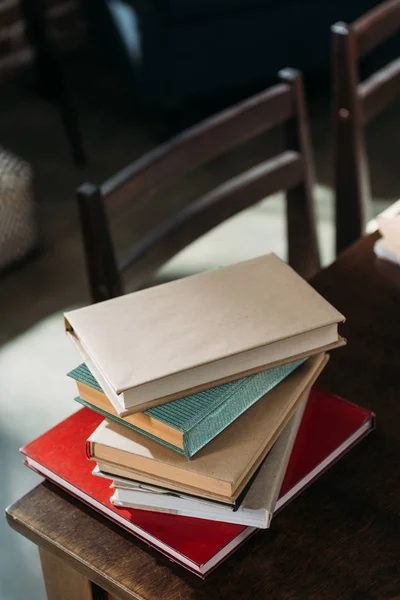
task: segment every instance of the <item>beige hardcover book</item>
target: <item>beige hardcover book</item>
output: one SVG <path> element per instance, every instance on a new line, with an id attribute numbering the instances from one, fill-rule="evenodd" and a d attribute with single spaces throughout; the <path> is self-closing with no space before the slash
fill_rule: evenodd
<path id="1" fill-rule="evenodd" d="M 234 510 L 232 506 L 225 505 L 221 503 L 189 496 L 183 493 L 172 493 L 162 488 L 133 482 L 127 479 L 119 478 L 114 479 L 111 488 L 115 490 L 111 500 L 114 505 L 119 506 L 191 517 L 222 522 L 234 523 L 261 528 L 269 528 L 282 483 L 308 398 L 308 391 L 303 397 L 300 405 L 272 448 L 265 460 L 238 509 Z M 104 476 L 97 469 L 94 474 Z"/>
<path id="2" fill-rule="evenodd" d="M 114 465 L 130 472 L 132 479 L 153 483 L 163 487 L 234 503 L 277 439 L 301 402 L 303 396 L 313 384 L 327 361 L 326 355 L 318 355 L 308 360 L 271 391 L 262 398 L 190 460 L 116 423 L 105 420 L 88 439 L 88 456 L 94 460 Z"/>
<path id="3" fill-rule="evenodd" d="M 142 411 L 153 406 L 275 366 L 334 348 L 345 343 L 338 334 L 338 324 L 345 318 L 284 262 L 272 253 L 252 260 L 196 275 L 66 313 L 65 324 L 67 332 L 100 385 L 120 415 Z"/>

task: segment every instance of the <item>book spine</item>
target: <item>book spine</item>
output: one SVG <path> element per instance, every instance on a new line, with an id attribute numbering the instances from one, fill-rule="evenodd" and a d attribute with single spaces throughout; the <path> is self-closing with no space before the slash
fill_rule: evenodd
<path id="1" fill-rule="evenodd" d="M 125 421 L 117 416 L 107 412 L 91 404 L 78 396 L 74 398 L 75 401 L 101 415 L 108 420 L 114 421 L 118 424 L 128 428 L 156 442 L 161 444 L 170 449 L 176 452 L 189 458 L 182 449 L 168 442 L 137 427 L 132 424 Z"/>

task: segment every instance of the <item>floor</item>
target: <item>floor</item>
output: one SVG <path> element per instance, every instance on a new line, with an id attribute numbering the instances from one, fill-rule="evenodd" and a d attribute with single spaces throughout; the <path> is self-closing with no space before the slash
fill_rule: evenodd
<path id="1" fill-rule="evenodd" d="M 62 312 L 67 309 L 88 302 L 88 298 L 74 196 L 75 187 L 84 180 L 99 182 L 156 144 L 160 133 L 160 122 L 157 116 L 144 115 L 133 106 L 131 101 L 103 67 L 95 64 L 78 64 L 72 60 L 68 65 L 68 74 L 73 90 L 80 90 L 76 97 L 90 163 L 83 172 L 73 167 L 56 108 L 39 98 L 30 87 L 30 73 L 2 85 L 0 100 L 0 143 L 30 162 L 35 173 L 35 193 L 41 248 L 34 258 L 0 277 L 0 447 L 3 471 L 0 493 L 0 506 L 6 507 L 40 480 L 24 466 L 18 448 L 76 409 L 73 401 L 74 385 L 64 375 L 80 360 L 63 334 Z M 283 231 L 284 227 L 282 197 L 278 196 L 264 201 L 217 229 L 167 265 L 160 277 L 171 278 L 264 253 L 271 250 L 284 257 Z M 333 242 L 330 141 L 329 132 L 329 93 L 323 79 L 308 79 L 307 83 L 317 175 L 315 194 L 319 234 L 324 265 L 333 260 Z M 7 527 L 3 518 L 0 524 L 0 600 L 38 600 L 45 597 L 36 548 Z M 373 202 L 371 215 L 381 211 L 400 196 L 398 169 L 400 112 L 398 108 L 387 113 L 368 128 L 368 145 L 373 185 Z M 232 165 L 238 167 L 272 153 L 279 144 L 279 136 L 273 136 L 245 148 L 223 161 L 217 161 L 183 183 L 183 191 L 189 195 L 212 186 L 229 172 Z M 180 188 L 146 206 L 133 207 L 130 221 L 116 223 L 117 247 L 123 247 L 129 236 L 135 238 L 165 216 L 172 207 L 182 204 L 184 195 Z"/>

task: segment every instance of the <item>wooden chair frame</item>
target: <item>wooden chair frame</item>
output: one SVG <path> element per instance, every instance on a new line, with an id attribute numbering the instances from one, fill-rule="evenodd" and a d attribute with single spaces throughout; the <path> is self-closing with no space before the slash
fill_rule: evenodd
<path id="1" fill-rule="evenodd" d="M 289 245 L 289 263 L 304 276 L 309 277 L 319 269 L 319 257 L 313 209 L 312 192 L 314 178 L 312 157 L 301 74 L 293 70 L 285 69 L 279 73 L 280 83 L 253 97 L 195 126 L 143 156 L 100 186 L 85 183 L 77 191 L 86 260 L 92 298 L 95 303 L 124 293 L 120 276 L 133 266 L 133 288 L 140 288 L 155 270 L 187 245 L 223 221 L 276 191 L 285 189 L 287 202 L 287 226 Z M 287 150 L 233 178 L 188 205 L 178 213 L 170 217 L 136 245 L 121 262 L 117 263 L 107 218 L 136 201 L 146 201 L 184 176 L 225 152 L 279 124 L 284 126 Z"/>
<path id="2" fill-rule="evenodd" d="M 367 13 L 350 25 L 340 22 L 332 26 L 333 69 L 334 157 L 334 184 L 336 196 L 336 249 L 339 253 L 365 232 L 366 216 L 366 207 L 370 197 L 369 182 L 363 126 L 400 95 L 400 56 L 361 82 L 359 81 L 358 68 L 358 60 L 400 30 L 400 0 L 388 0 Z"/>

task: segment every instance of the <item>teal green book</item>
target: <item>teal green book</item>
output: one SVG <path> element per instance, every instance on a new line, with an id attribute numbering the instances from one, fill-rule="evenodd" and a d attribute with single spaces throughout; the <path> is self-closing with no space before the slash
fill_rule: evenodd
<path id="1" fill-rule="evenodd" d="M 77 382 L 79 396 L 74 400 L 127 427 L 128 427 L 173 450 L 189 458 L 206 445 L 256 402 L 293 372 L 305 359 L 301 359 L 268 370 L 214 387 L 125 417 L 118 416 L 102 389 L 86 365 L 82 364 L 67 374 Z"/>

